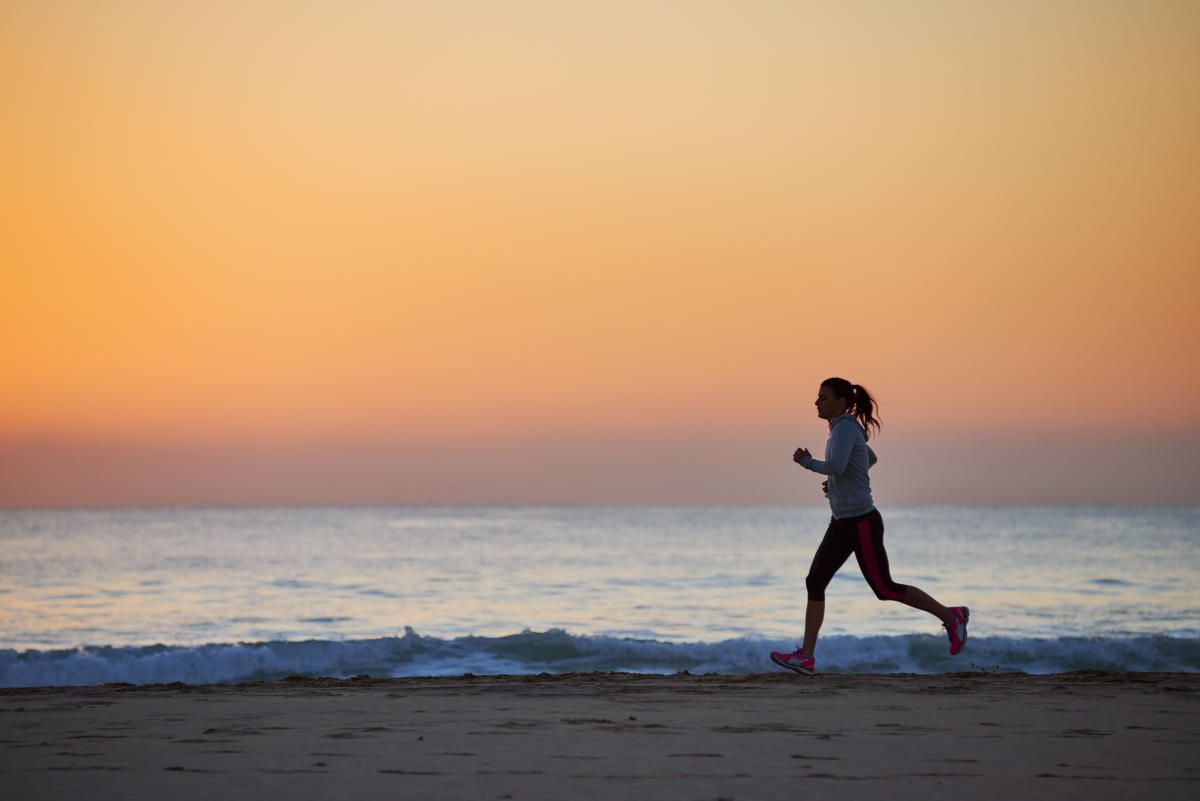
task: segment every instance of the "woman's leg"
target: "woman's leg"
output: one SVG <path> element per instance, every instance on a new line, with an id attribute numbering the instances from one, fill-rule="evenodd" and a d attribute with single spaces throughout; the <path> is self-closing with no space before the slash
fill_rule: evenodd
<path id="1" fill-rule="evenodd" d="M 824 618 L 825 600 L 815 601 L 810 598 L 807 602 L 803 643 L 801 647 L 802 653 L 806 656 L 813 656 L 816 642 Z"/>
<path id="2" fill-rule="evenodd" d="M 952 621 L 949 609 L 918 588 L 910 585 L 906 589 L 905 597 L 900 601 L 911 607 L 925 611 L 939 618 L 943 624 L 948 624 Z"/>
<path id="3" fill-rule="evenodd" d="M 801 651 L 806 656 L 812 656 L 824 617 L 825 605 L 825 590 L 829 582 L 854 550 L 854 543 L 845 530 L 839 528 L 836 520 L 831 520 L 825 535 L 815 554 L 805 583 L 808 595 L 805 619 L 805 631 Z"/>
<path id="4" fill-rule="evenodd" d="M 894 582 L 891 577 L 887 554 L 883 544 L 884 527 L 881 515 L 876 510 L 855 522 L 856 533 L 854 549 L 862 573 L 880 600 L 893 600 L 934 615 L 946 625 L 953 621 L 949 609 L 918 588 Z"/>

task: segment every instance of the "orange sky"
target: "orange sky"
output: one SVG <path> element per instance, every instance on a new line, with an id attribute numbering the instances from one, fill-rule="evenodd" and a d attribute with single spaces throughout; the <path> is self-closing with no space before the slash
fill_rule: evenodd
<path id="1" fill-rule="evenodd" d="M 824 435 L 809 406 L 819 380 L 835 373 L 865 384 L 882 398 L 886 428 L 919 460 L 922 441 L 956 442 L 964 455 L 985 436 L 1031 437 L 1064 426 L 1076 440 L 1184 431 L 1187 465 L 1200 465 L 1193 435 L 1200 431 L 1200 4 L 1189 2 L 986 3 L 606 2 L 7 2 L 0 12 L 0 169 L 0 503 L 361 502 L 365 496 L 319 492 L 320 478 L 255 493 L 253 474 L 222 491 L 222 477 L 248 446 L 265 450 L 260 472 L 377 443 L 470 461 L 472 443 L 523 455 L 525 474 L 504 460 L 492 468 L 510 491 L 425 492 L 444 502 L 556 502 L 593 496 L 544 488 L 562 455 L 544 442 L 618 442 L 625 457 L 588 478 L 601 501 L 656 500 L 652 475 L 632 494 L 615 489 L 631 461 L 668 448 L 729 462 L 729 481 L 762 470 L 750 441 L 817 446 Z M 149 490 L 140 472 L 101 477 L 129 447 L 149 448 L 173 482 Z M 413 502 L 402 465 L 395 483 L 365 500 Z M 339 482 L 379 472 L 377 461 L 360 455 L 345 462 Z M 205 447 L 209 473 L 178 472 L 193 447 Z M 1154 501 L 1198 502 L 1195 480 Z M 734 489 L 722 501 L 789 501 Z M 662 484 L 664 502 L 680 497 L 678 474 Z M 961 497 L 988 500 L 978 486 Z"/>

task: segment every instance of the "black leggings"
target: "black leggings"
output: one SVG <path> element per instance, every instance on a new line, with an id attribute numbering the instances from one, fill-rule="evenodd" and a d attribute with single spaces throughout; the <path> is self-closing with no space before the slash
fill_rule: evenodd
<path id="1" fill-rule="evenodd" d="M 853 518 L 832 519 L 824 537 L 814 557 L 806 582 L 809 600 L 824 601 L 826 587 L 853 551 L 856 556 L 860 569 L 879 600 L 904 600 L 908 586 L 893 581 L 890 575 L 888 560 L 883 544 L 884 525 L 880 514 L 876 509 L 867 514 Z"/>

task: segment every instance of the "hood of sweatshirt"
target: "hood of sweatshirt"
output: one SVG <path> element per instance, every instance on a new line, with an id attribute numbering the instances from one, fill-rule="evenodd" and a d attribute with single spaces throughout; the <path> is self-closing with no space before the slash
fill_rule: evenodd
<path id="1" fill-rule="evenodd" d="M 829 421 L 829 428 L 831 432 L 836 426 L 848 423 L 859 425 L 854 416 L 849 413 L 844 413 L 836 417 Z"/>

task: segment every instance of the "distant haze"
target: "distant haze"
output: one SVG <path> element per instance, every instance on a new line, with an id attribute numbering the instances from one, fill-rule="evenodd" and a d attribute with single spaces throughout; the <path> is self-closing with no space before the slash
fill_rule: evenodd
<path id="1" fill-rule="evenodd" d="M 885 422 L 875 486 L 881 503 L 1200 504 L 1200 4 L 1186 0 L 985 3 L 621 2 L 288 3 L 16 0 L 0 11 L 0 89 L 7 100 L 0 155 L 0 505 L 435 503 L 822 503 L 816 479 L 788 461 L 797 444 L 820 450 L 825 434 L 810 405 L 821 378 L 840 374 L 879 394 Z"/>
<path id="2" fill-rule="evenodd" d="M 823 505 L 819 477 L 790 462 L 792 450 L 799 444 L 822 446 L 819 431 L 808 425 L 805 437 L 714 439 L 700 435 L 678 440 L 551 438 L 506 441 L 242 445 L 92 443 L 35 441 L 7 444 L 0 468 L 0 506 L 211 505 L 377 505 L 532 504 Z M 881 458 L 872 475 L 878 505 L 944 504 L 1123 505 L 1200 505 L 1200 436 L 1178 437 L 1167 432 L 1150 435 L 1007 435 L 980 439 L 886 436 L 874 444 Z"/>

